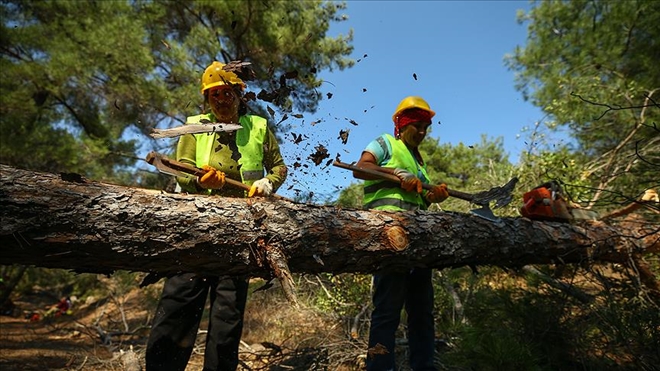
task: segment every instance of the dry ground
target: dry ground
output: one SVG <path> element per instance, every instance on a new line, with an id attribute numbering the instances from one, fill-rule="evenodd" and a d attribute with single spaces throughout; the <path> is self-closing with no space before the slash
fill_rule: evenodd
<path id="1" fill-rule="evenodd" d="M 110 299 L 98 300 L 91 298 L 84 302 L 74 302 L 72 315 L 34 322 L 25 318 L 25 314 L 33 311 L 43 312 L 59 299 L 42 293 L 22 297 L 14 300 L 16 307 L 12 316 L 0 316 L 0 370 L 137 370 L 144 369 L 144 348 L 149 333 L 148 324 L 153 314 L 145 301 L 144 292 L 134 288 L 119 301 Z M 328 369 L 358 370 L 363 352 L 362 343 L 347 341 L 346 328 L 338 319 L 330 319 L 306 309 L 293 310 L 283 298 L 277 286 L 265 292 L 254 293 L 248 301 L 239 370 L 321 370 Z M 201 370 L 203 361 L 203 346 L 204 332 L 200 331 L 198 338 L 198 346 L 193 353 L 187 371 Z M 344 366 L 328 366 L 329 359 L 348 363 Z M 207 328 L 203 322 L 200 330 Z"/>

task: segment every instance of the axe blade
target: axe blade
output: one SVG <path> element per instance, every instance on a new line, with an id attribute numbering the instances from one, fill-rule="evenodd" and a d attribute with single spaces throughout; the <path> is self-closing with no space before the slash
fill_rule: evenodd
<path id="1" fill-rule="evenodd" d="M 494 187 L 487 191 L 483 191 L 475 194 L 472 201 L 475 204 L 485 207 L 489 205 L 491 201 L 495 201 L 495 205 L 494 208 L 500 208 L 508 205 L 513 199 L 512 192 L 516 185 L 519 180 L 516 176 L 511 179 L 505 185 L 501 186 Z"/>
<path id="2" fill-rule="evenodd" d="M 146 160 L 148 163 L 156 167 L 159 172 L 169 175 L 177 177 L 181 176 L 182 177 L 186 176 L 187 174 L 181 171 L 172 168 L 163 163 L 162 159 L 162 155 L 153 151 L 147 155 Z"/>
<path id="3" fill-rule="evenodd" d="M 486 220 L 488 220 L 494 222 L 498 222 L 500 219 L 493 214 L 493 212 L 487 207 L 486 206 L 476 209 L 470 210 L 471 213 Z"/>

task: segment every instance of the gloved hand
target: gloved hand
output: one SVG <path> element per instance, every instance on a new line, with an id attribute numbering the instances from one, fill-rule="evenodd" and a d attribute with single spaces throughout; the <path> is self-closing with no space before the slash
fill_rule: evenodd
<path id="1" fill-rule="evenodd" d="M 272 192 L 273 186 L 270 180 L 266 178 L 262 178 L 262 179 L 255 181 L 252 185 L 248 193 L 248 197 L 259 196 L 269 196 Z"/>
<path id="2" fill-rule="evenodd" d="M 401 188 L 408 192 L 413 191 L 420 193 L 422 192 L 422 184 L 421 180 L 408 171 L 397 167 L 394 171 L 394 175 L 396 175 L 401 181 Z"/>
<path id="3" fill-rule="evenodd" d="M 205 165 L 201 168 L 207 172 L 205 174 L 198 178 L 197 182 L 202 188 L 209 189 L 221 189 L 225 184 L 225 173 L 218 170 L 208 165 Z"/>
<path id="4" fill-rule="evenodd" d="M 426 200 L 431 203 L 438 203 L 442 202 L 447 199 L 449 195 L 446 184 L 442 183 L 444 184 L 437 185 L 427 192 L 425 196 Z"/>

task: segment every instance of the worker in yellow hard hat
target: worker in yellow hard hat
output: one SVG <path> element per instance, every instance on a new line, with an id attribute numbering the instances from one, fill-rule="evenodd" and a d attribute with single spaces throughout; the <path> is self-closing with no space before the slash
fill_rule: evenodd
<path id="1" fill-rule="evenodd" d="M 211 112 L 187 118 L 187 124 L 214 123 L 239 124 L 242 128 L 237 131 L 194 134 L 187 134 L 180 137 L 176 152 L 177 160 L 206 170 L 205 175 L 177 177 L 177 182 L 184 192 L 233 197 L 268 196 L 282 185 L 287 175 L 287 170 L 276 139 L 265 118 L 247 114 L 247 107 L 243 99 L 244 82 L 223 63 L 214 62 L 203 72 L 201 83 L 205 106 L 210 108 Z M 200 276 L 193 273 L 170 276 L 165 283 L 154 319 L 146 350 L 146 370 L 185 370 L 195 343 L 195 339 L 207 298 L 210 292 L 211 306 L 204 358 L 204 370 L 235 370 L 238 364 L 238 351 L 248 290 L 247 277 L 231 277 L 218 272 L 217 276 Z M 251 186 L 249 192 L 224 185 L 226 176 Z"/>
<path id="2" fill-rule="evenodd" d="M 394 136 L 384 133 L 367 145 L 356 166 L 398 176 L 401 183 L 397 186 L 380 178 L 360 172 L 353 172 L 356 178 L 364 179 L 364 195 L 363 204 L 366 209 L 395 211 L 426 210 L 430 204 L 444 201 L 449 195 L 445 184 L 434 185 L 429 191 L 422 189 L 422 183 L 430 183 L 425 163 L 418 148 L 425 138 L 435 113 L 423 98 L 416 96 L 410 96 L 403 99 L 397 107 L 392 117 L 394 124 Z M 367 358 L 367 370 L 395 370 L 395 334 L 400 321 L 401 311 L 404 307 L 408 315 L 408 335 L 410 350 L 410 365 L 413 370 L 436 370 L 433 362 L 434 356 L 434 334 L 432 270 L 424 268 L 416 268 L 403 272 L 381 272 L 373 275 L 373 308 L 369 336 L 369 354 Z"/>

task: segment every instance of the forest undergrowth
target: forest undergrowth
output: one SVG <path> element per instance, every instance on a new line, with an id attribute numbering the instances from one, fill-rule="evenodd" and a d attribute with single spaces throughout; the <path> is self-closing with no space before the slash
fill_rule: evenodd
<path id="1" fill-rule="evenodd" d="M 618 264 L 584 266 L 527 266 L 515 270 L 487 267 L 437 270 L 434 277 L 436 292 L 436 366 L 441 370 L 655 370 L 660 362 L 660 314 L 658 297 L 640 285 L 633 270 Z M 163 281 L 138 289 L 143 274 L 120 271 L 110 276 L 72 273 L 64 270 L 29 268 L 11 297 L 14 306 L 1 317 L 0 366 L 4 369 L 119 370 L 144 369 L 144 348 Z M 240 352 L 240 370 L 362 370 L 366 359 L 370 309 L 370 276 L 354 274 L 330 275 L 295 275 L 299 307 L 290 305 L 277 283 L 268 289 L 261 289 L 266 282 L 260 279 L 252 279 Z M 405 311 L 397 337 L 397 361 L 401 370 L 408 370 Z M 205 313 L 188 371 L 202 369 L 206 317 Z M 43 314 L 63 297 L 73 298 L 70 313 L 45 318 Z M 646 258 L 657 272 L 658 255 Z M 3 267 L 3 273 L 8 274 L 17 267 Z M 35 313 L 43 315 L 37 321 L 32 317 Z"/>

